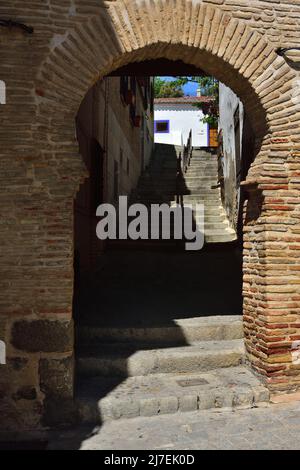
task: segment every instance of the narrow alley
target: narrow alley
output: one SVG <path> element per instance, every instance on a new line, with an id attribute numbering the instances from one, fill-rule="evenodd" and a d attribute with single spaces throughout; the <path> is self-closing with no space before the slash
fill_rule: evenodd
<path id="1" fill-rule="evenodd" d="M 18 0 L 1 2 L 0 35 L 1 52 L 0 69 L 0 203 L 0 448 L 87 449 L 191 449 L 298 448 L 300 372 L 300 92 L 300 6 L 297 0 L 190 0 L 186 1 L 154 0 Z"/>
<path id="2" fill-rule="evenodd" d="M 268 401 L 268 392 L 246 367 L 241 316 L 242 310 L 242 256 L 236 233 L 230 226 L 222 202 L 218 179 L 218 165 L 214 150 L 192 149 L 191 136 L 185 148 L 167 144 L 156 144 L 150 163 L 139 179 L 136 189 L 132 193 L 131 200 L 149 206 L 153 204 L 204 204 L 204 225 L 205 247 L 201 251 L 191 252 L 185 250 L 181 240 L 163 239 L 162 234 L 158 240 L 110 240 L 104 253 L 98 258 L 96 270 L 80 289 L 74 307 L 77 324 L 77 396 L 80 418 L 85 424 L 98 425 L 108 420 L 141 416 L 150 416 L 202 409 L 249 407 Z M 195 226 L 200 223 L 195 216 Z"/>

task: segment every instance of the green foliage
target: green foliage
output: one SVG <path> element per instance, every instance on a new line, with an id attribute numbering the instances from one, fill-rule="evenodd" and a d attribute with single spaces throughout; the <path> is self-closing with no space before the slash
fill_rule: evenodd
<path id="1" fill-rule="evenodd" d="M 212 128 L 217 128 L 218 126 L 218 116 L 210 115 L 206 115 L 202 120 L 203 123 L 207 123 Z"/>
<path id="2" fill-rule="evenodd" d="M 182 86 L 189 82 L 193 82 L 198 84 L 198 86 L 201 90 L 201 94 L 205 96 L 212 97 L 213 99 L 211 103 L 199 103 L 195 104 L 196 107 L 202 110 L 205 116 L 203 119 L 203 123 L 208 123 L 210 126 L 215 128 L 218 126 L 219 110 L 219 83 L 214 77 L 208 76 L 204 76 L 198 77 L 179 77 L 176 82 Z"/>
<path id="3" fill-rule="evenodd" d="M 155 77 L 154 84 L 154 94 L 155 98 L 161 98 L 180 97 L 184 96 L 184 93 L 180 84 L 177 80 L 171 81 L 166 81 L 158 77 Z"/>
<path id="4" fill-rule="evenodd" d="M 188 77 L 178 77 L 176 81 L 176 84 L 181 86 L 181 87 L 185 85 L 189 82 L 193 82 L 198 84 L 198 86 L 201 90 L 201 94 L 205 96 L 211 96 L 217 98 L 218 98 L 219 92 L 219 82 L 214 77 L 208 76 L 190 76 Z"/>
<path id="5" fill-rule="evenodd" d="M 161 89 L 165 82 L 164 80 L 163 80 L 159 77 L 155 77 L 154 80 L 154 97 L 157 98 L 160 94 Z"/>

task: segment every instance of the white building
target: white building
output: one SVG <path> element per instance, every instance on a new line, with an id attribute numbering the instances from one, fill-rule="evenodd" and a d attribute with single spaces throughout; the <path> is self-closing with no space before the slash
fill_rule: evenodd
<path id="1" fill-rule="evenodd" d="M 192 145 L 195 147 L 210 147 L 210 136 L 208 124 L 203 123 L 204 114 L 195 104 L 211 100 L 211 98 L 203 96 L 195 97 L 184 96 L 177 98 L 158 98 L 154 100 L 154 121 L 155 143 L 179 145 L 186 144 L 191 128 L 192 130 Z"/>

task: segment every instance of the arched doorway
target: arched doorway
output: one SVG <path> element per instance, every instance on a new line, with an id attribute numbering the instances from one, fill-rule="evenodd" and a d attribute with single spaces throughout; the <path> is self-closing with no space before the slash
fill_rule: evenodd
<path id="1" fill-rule="evenodd" d="M 37 326 L 40 330 L 41 345 L 51 332 L 55 340 L 50 348 L 51 354 L 57 355 L 57 365 L 51 355 L 51 369 L 54 374 L 62 355 L 71 371 L 73 350 L 72 333 L 73 257 L 73 198 L 87 173 L 78 155 L 78 148 L 74 134 L 74 119 L 82 99 L 88 90 L 99 78 L 131 62 L 159 58 L 181 60 L 201 68 L 233 89 L 243 101 L 256 136 L 255 150 L 256 156 L 245 183 L 248 193 L 244 227 L 244 314 L 245 336 L 249 360 L 273 390 L 291 390 L 299 387 L 299 373 L 293 362 L 293 344 L 299 335 L 299 291 L 297 277 L 297 229 L 294 222 L 299 222 L 296 206 L 298 193 L 297 178 L 299 151 L 298 125 L 291 116 L 298 112 L 299 104 L 292 96 L 297 73 L 276 53 L 274 45 L 269 41 L 264 27 L 260 32 L 246 21 L 238 19 L 234 9 L 229 11 L 200 2 L 185 2 L 174 10 L 172 2 L 155 3 L 155 8 L 137 1 L 134 9 L 129 2 L 108 2 L 100 2 L 99 8 L 71 21 L 67 35 L 56 37 L 37 67 L 35 84 L 35 113 L 32 119 L 32 148 L 38 151 L 40 158 L 32 162 L 37 184 L 42 186 L 40 198 L 48 210 L 46 216 L 39 212 L 41 218 L 46 217 L 47 233 L 53 236 L 53 230 L 60 230 L 60 243 L 57 254 L 58 275 L 51 265 L 37 265 L 31 279 L 33 290 L 27 289 L 22 299 L 23 309 L 32 315 L 30 321 L 17 319 L 13 325 L 13 341 L 16 348 L 26 350 L 26 333 L 23 322 L 31 330 Z M 35 372 L 35 379 L 45 394 L 40 399 L 44 403 L 54 395 L 59 398 L 60 392 L 51 381 L 46 371 L 41 381 L 41 369 Z M 72 372 L 64 391 L 66 398 L 72 397 Z M 40 171 L 41 160 L 45 162 L 46 170 Z M 49 348 L 39 349 L 47 355 Z M 29 354 L 36 352 L 31 346 Z"/>

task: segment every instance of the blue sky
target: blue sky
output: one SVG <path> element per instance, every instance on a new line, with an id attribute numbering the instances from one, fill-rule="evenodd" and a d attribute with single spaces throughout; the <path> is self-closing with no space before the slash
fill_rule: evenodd
<path id="1" fill-rule="evenodd" d="M 185 95 L 196 96 L 197 88 L 197 84 L 190 82 L 188 84 L 183 87 L 183 88 Z M 170 77 L 166 76 L 161 78 L 167 81 L 170 81 L 175 80 L 173 79 L 177 77 Z"/>

